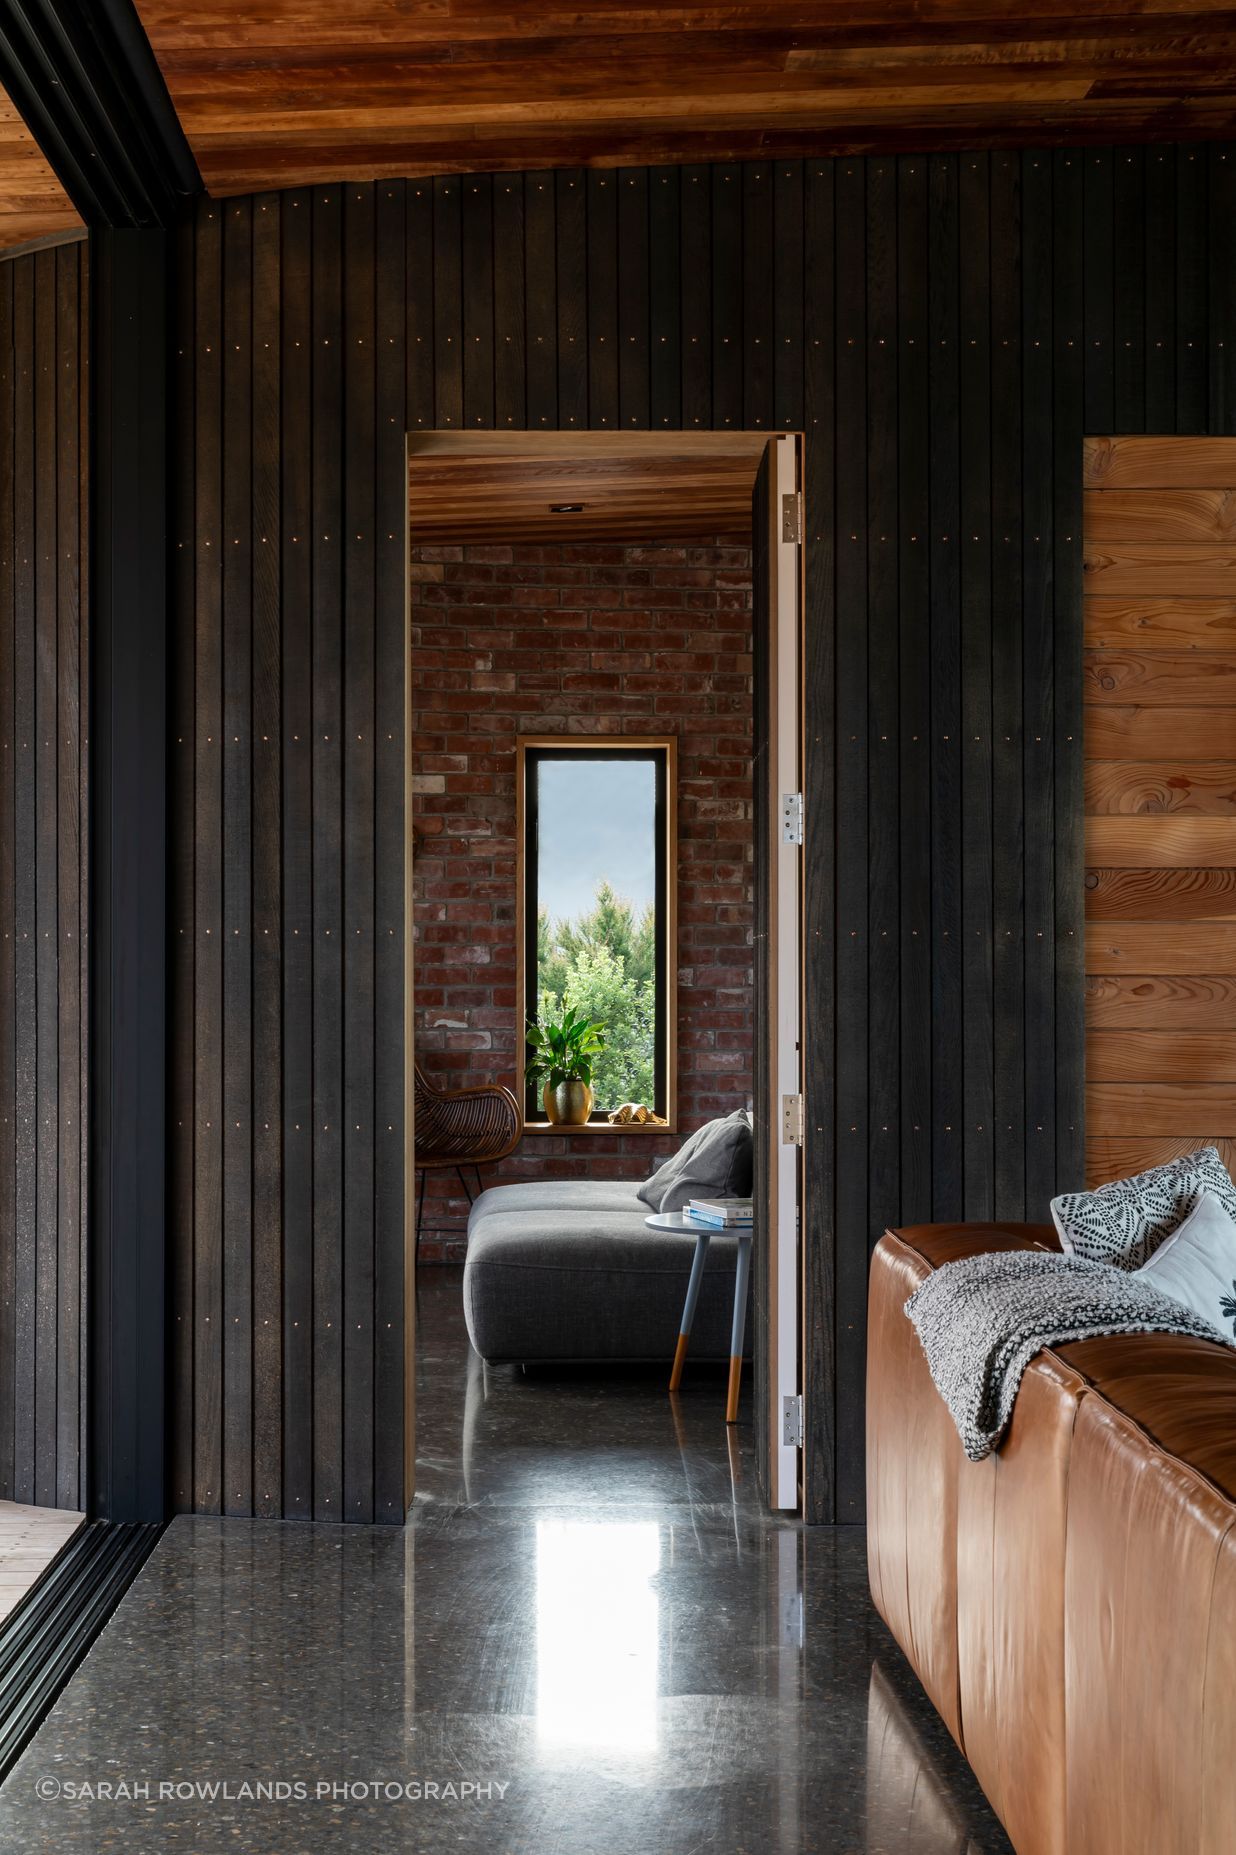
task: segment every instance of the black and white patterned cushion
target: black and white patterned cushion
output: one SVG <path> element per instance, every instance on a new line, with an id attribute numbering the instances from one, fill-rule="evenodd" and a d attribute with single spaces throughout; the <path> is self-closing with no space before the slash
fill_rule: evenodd
<path id="1" fill-rule="evenodd" d="M 1236 1220 L 1236 1189 L 1215 1147 L 1207 1147 L 1130 1178 L 1115 1181 L 1088 1193 L 1064 1194 L 1052 1200 L 1050 1208 L 1065 1253 L 1128 1270 L 1138 1270 L 1194 1209 L 1203 1191 L 1211 1192 Z"/>

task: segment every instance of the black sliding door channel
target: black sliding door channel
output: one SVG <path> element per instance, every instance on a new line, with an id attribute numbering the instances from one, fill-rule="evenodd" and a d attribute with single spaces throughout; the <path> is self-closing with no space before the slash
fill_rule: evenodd
<path id="1" fill-rule="evenodd" d="M 97 1522 L 84 1525 L 0 1628 L 0 1781 L 6 1776 L 104 1626 L 159 1537 L 160 1524 Z"/>

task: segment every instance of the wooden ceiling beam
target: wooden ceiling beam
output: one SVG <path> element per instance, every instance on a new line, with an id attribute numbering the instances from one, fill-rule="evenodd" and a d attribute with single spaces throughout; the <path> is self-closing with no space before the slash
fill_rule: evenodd
<path id="1" fill-rule="evenodd" d="M 737 35 L 854 33 L 870 43 L 898 30 L 932 36 L 969 29 L 975 37 L 1061 35 L 1113 24 L 1131 30 L 1144 21 L 1166 26 L 1178 20 L 1213 21 L 1231 17 L 1230 0 L 1140 0 L 1080 0 L 1077 6 L 1036 6 L 1033 0 L 766 0 L 765 4 L 673 6 L 613 4 L 493 4 L 491 0 L 454 0 L 446 11 L 438 0 L 419 5 L 403 0 L 355 0 L 347 6 L 325 6 L 322 0 L 213 0 L 186 5 L 183 0 L 139 0 L 139 10 L 157 51 L 198 49 L 216 53 L 241 53 L 246 46 L 350 48 L 399 45 L 483 42 L 506 38 L 535 41 L 558 37 L 591 38 L 662 32 L 686 39 L 711 31 Z"/>
<path id="2" fill-rule="evenodd" d="M 27 0 L 0 10 L 0 81 L 87 226 L 127 229 L 171 224 L 186 199 L 201 190 L 201 179 L 150 46 L 127 0 Z"/>
<path id="3" fill-rule="evenodd" d="M 1025 0 L 767 0 L 767 4 L 655 6 L 596 0 L 530 6 L 475 0 L 364 0 L 345 8 L 323 0 L 140 0 L 138 7 L 206 181 L 216 194 L 326 181 L 534 167 L 763 158 L 795 155 L 1213 137 L 1236 135 L 1236 8 L 1185 0 L 1082 0 L 1070 11 Z"/>

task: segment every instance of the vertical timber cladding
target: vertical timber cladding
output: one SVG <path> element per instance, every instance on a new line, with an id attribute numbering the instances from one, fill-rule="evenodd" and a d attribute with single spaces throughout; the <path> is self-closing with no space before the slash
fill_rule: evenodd
<path id="1" fill-rule="evenodd" d="M 1083 1171 L 1082 441 L 1084 433 L 1236 431 L 1236 160 L 1219 145 L 932 155 L 454 177 L 291 191 L 202 205 L 182 244 L 180 547 L 175 952 L 177 996 L 175 1151 L 175 1503 L 212 1511 L 391 1520 L 401 1517 L 403 432 L 421 429 L 802 429 L 807 493 L 807 934 L 806 1487 L 811 1518 L 861 1519 L 867 1263 L 884 1225 L 934 1218 L 1035 1217 Z"/>
<path id="2" fill-rule="evenodd" d="M 1236 1156 L 1236 439 L 1126 437 L 1087 440 L 1085 479 L 1086 592 L 1087 1174 L 1094 1183 L 1129 1174 L 1213 1142 L 1230 1166 Z"/>
<path id="3" fill-rule="evenodd" d="M 85 1506 L 86 934 L 86 771 L 87 655 L 86 588 L 87 246 L 74 242 L 0 262 L 0 1499 L 77 1509 Z"/>

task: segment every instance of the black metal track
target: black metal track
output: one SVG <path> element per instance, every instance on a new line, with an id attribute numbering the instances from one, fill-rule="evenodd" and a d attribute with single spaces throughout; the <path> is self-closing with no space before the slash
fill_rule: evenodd
<path id="1" fill-rule="evenodd" d="M 132 0 L 0 0 L 0 79 L 88 227 L 138 228 L 173 224 L 186 201 L 203 190 L 202 180 Z"/>
<path id="2" fill-rule="evenodd" d="M 102 1629 L 161 1534 L 160 1524 L 94 1522 L 83 1526 L 0 1629 L 0 1780 L 7 1774 Z"/>

